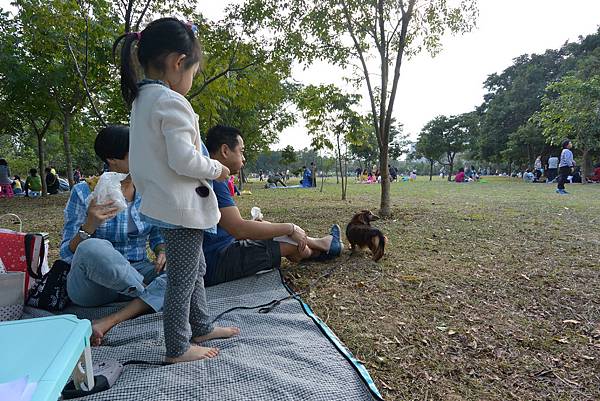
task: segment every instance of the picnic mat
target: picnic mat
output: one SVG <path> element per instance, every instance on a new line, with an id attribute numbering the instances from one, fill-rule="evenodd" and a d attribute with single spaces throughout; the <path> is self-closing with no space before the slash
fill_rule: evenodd
<path id="1" fill-rule="evenodd" d="M 207 341 L 206 345 L 220 348 L 220 355 L 213 359 L 163 366 L 144 364 L 128 364 L 115 385 L 109 390 L 82 398 L 80 400 L 140 401 L 253 400 L 382 400 L 365 367 L 357 361 L 324 323 L 299 299 L 292 298 L 284 301 L 268 313 L 258 313 L 258 309 L 248 310 L 235 310 L 224 315 L 215 323 L 222 326 L 233 325 L 240 327 L 242 334 L 233 338 Z M 106 335 L 102 346 L 92 348 L 93 361 L 116 359 L 122 363 L 133 360 L 161 363 L 165 354 L 161 313 L 152 313 L 118 324 Z M 210 312 L 213 317 L 235 306 L 258 306 L 287 296 L 291 293 L 281 280 L 279 270 L 207 288 Z M 118 310 L 122 304 L 99 308 L 68 307 L 64 312 L 76 314 L 80 318 L 94 319 Z M 30 317 L 41 315 L 40 311 L 25 308 Z"/>

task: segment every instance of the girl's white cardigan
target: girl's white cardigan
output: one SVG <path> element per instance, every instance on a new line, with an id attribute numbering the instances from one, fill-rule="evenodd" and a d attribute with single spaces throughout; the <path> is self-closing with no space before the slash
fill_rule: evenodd
<path id="1" fill-rule="evenodd" d="M 202 155 L 200 146 L 201 142 L 198 124 L 198 117 L 185 97 L 160 84 L 147 84 L 142 86 L 132 106 L 130 125 L 129 165 L 132 178 L 136 188 L 142 197 L 141 212 L 150 217 L 168 223 L 189 228 L 206 229 L 215 226 L 221 217 L 214 192 L 208 181 L 220 176 L 222 169 L 221 163 Z"/>

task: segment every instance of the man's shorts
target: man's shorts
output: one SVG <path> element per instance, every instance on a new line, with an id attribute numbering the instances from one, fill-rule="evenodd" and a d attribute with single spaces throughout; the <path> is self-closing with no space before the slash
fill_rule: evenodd
<path id="1" fill-rule="evenodd" d="M 280 243 L 272 240 L 239 240 L 232 243 L 221 251 L 219 255 L 215 271 L 210 278 L 205 277 L 205 286 L 209 286 L 242 278 L 253 275 L 260 271 L 267 270 L 280 267 L 281 259 Z"/>

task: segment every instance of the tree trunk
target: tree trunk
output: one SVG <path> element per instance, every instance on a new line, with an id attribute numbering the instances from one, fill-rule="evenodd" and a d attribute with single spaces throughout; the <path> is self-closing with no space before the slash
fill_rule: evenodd
<path id="1" fill-rule="evenodd" d="M 339 145 L 338 147 L 338 163 L 335 164 L 336 183 L 337 184 L 339 184 L 338 165 L 339 162 L 340 165 L 341 164 L 341 160 L 339 160 Z"/>
<path id="2" fill-rule="evenodd" d="M 238 188 L 240 192 L 243 190 L 244 180 L 245 179 L 244 174 L 244 170 L 242 166 L 238 174 L 239 188 Z"/>
<path id="3" fill-rule="evenodd" d="M 344 156 L 344 168 L 343 175 L 345 178 L 344 185 L 343 183 L 344 188 L 344 192 L 347 194 L 348 177 L 347 172 L 347 159 L 348 161 L 347 152 L 348 147 L 346 143 L 346 153 Z"/>
<path id="4" fill-rule="evenodd" d="M 322 179 L 321 182 L 320 190 L 321 194 L 323 192 L 324 180 L 324 175 L 322 175 L 321 178 Z M 315 179 L 316 181 L 316 178 Z"/>
<path id="5" fill-rule="evenodd" d="M 388 162 L 388 149 L 385 145 L 380 151 L 380 162 L 381 184 L 381 192 L 380 213 L 381 217 L 391 217 L 390 192 L 390 187 L 389 172 L 387 168 Z"/>
<path id="6" fill-rule="evenodd" d="M 69 183 L 69 187 L 72 188 L 74 184 L 73 177 L 73 172 L 72 157 L 70 143 L 70 136 L 69 131 L 72 119 L 72 115 L 66 112 L 63 119 L 63 142 L 66 162 L 67 174 L 67 178 Z"/>
<path id="7" fill-rule="evenodd" d="M 453 172 L 453 166 L 454 166 L 453 162 L 454 156 L 450 157 L 449 155 L 448 157 L 449 165 L 448 180 L 450 183 Z"/>
<path id="8" fill-rule="evenodd" d="M 340 182 L 337 179 L 337 175 L 338 165 L 339 163 L 339 169 L 341 177 L 342 183 L 341 200 L 346 200 L 346 195 L 344 185 L 344 179 L 342 163 L 341 149 L 340 140 L 340 135 L 336 135 L 337 144 L 337 148 L 338 164 L 336 164 L 336 184 Z"/>
<path id="9" fill-rule="evenodd" d="M 581 167 L 581 172 L 582 184 L 586 184 L 586 177 L 592 175 L 591 172 L 591 162 L 590 153 L 588 149 L 583 149 L 583 159 Z"/>
<path id="10" fill-rule="evenodd" d="M 432 181 L 433 170 L 434 160 L 430 160 L 430 175 L 429 180 Z"/>
<path id="11" fill-rule="evenodd" d="M 38 174 L 40 175 L 42 184 L 42 196 L 46 196 L 47 192 L 47 187 L 45 179 L 44 168 L 45 162 L 44 158 L 43 139 L 43 134 L 36 134 L 38 146 Z"/>

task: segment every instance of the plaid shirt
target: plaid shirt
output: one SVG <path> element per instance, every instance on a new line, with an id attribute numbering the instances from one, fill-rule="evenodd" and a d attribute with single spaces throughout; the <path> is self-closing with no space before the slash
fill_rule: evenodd
<path id="1" fill-rule="evenodd" d="M 136 193 L 133 203 L 126 209 L 122 211 L 113 218 L 106 221 L 96 229 L 92 237 L 110 241 L 116 250 L 122 254 L 128 261 L 139 261 L 147 258 L 146 243 L 149 242 L 152 250 L 158 245 L 164 243 L 164 239 L 160 236 L 158 227 L 153 226 L 142 220 L 139 210 L 141 203 L 141 196 Z M 72 187 L 70 198 L 64 210 L 64 225 L 60 250 L 61 259 L 70 264 L 73 256 L 68 244 L 78 232 L 81 226 L 85 221 L 87 214 L 87 199 L 91 192 L 87 182 L 82 182 Z M 138 232 L 133 234 L 128 234 L 128 218 L 129 210 Z"/>

